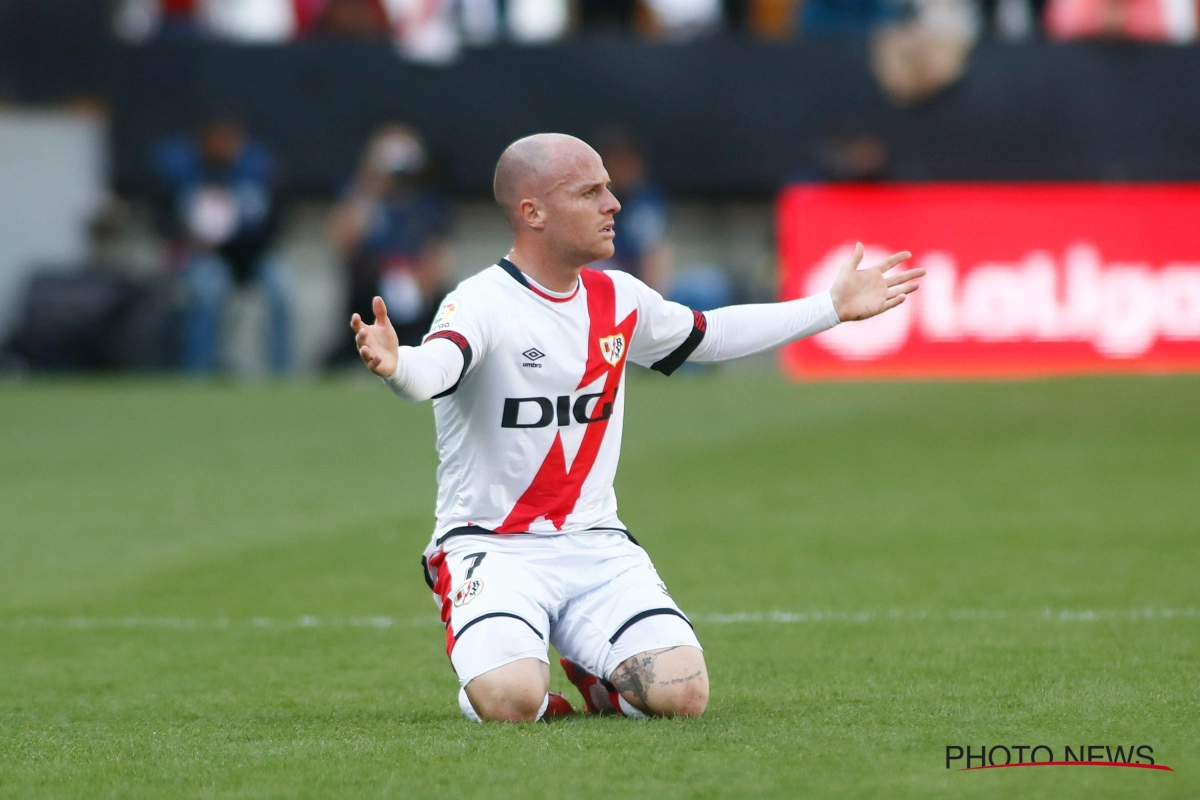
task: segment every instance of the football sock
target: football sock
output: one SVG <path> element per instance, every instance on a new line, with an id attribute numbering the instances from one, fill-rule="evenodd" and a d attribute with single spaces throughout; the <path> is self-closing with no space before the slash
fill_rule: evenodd
<path id="1" fill-rule="evenodd" d="M 624 715 L 631 718 L 643 719 L 648 718 L 646 714 L 638 709 L 626 700 L 620 693 L 616 693 L 620 712 Z"/>
<path id="2" fill-rule="evenodd" d="M 482 723 L 483 721 L 475 710 L 471 704 L 464 686 L 458 694 L 458 700 L 460 709 L 466 718 L 473 722 Z"/>
<path id="3" fill-rule="evenodd" d="M 575 712 L 563 694 L 553 694 L 547 693 L 536 716 L 536 721 L 540 721 L 546 718 L 571 715 Z M 465 688 L 461 688 L 458 697 L 459 706 L 466 719 L 481 724 L 483 721 L 471 704 Z"/>

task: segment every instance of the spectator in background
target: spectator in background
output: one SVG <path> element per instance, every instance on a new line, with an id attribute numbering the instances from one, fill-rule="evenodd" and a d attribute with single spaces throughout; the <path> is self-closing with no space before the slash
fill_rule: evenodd
<path id="1" fill-rule="evenodd" d="M 297 32 L 301 35 L 312 34 L 340 38 L 374 38 L 387 37 L 392 33 L 387 11 L 382 0 L 293 0 L 295 12 Z"/>
<path id="2" fill-rule="evenodd" d="M 1197 31 L 1197 10 L 1195 0 L 1049 0 L 1045 13 L 1045 25 L 1048 37 L 1057 40 L 1090 39 L 1115 39 L 1182 44 L 1195 42 Z"/>
<path id="3" fill-rule="evenodd" d="M 666 235 L 668 205 L 666 195 L 646 178 L 643 153 L 633 137 L 625 128 L 613 127 L 599 133 L 595 138 L 596 146 L 612 181 L 612 190 L 623 207 L 616 218 L 615 252 L 612 258 L 597 264 L 598 269 L 619 269 L 633 275 L 664 295 L 668 294 L 671 281 L 671 250 Z"/>
<path id="4" fill-rule="evenodd" d="M 333 212 L 332 238 L 345 264 L 348 287 L 347 315 L 371 313 L 372 297 L 382 295 L 401 345 L 419 345 L 449 287 L 450 252 L 446 239 L 449 223 L 448 203 L 428 186 L 430 160 L 420 135 L 410 126 L 392 123 L 378 129 L 367 146 L 358 175 Z M 359 361 L 353 338 L 339 336 L 339 344 L 326 359 L 328 368 Z"/>
<path id="5" fill-rule="evenodd" d="M 296 31 L 296 23 L 293 0 L 205 0 L 205 23 L 210 35 L 233 41 L 263 43 L 282 43 L 294 38 Z"/>
<path id="6" fill-rule="evenodd" d="M 277 43 L 287 41 L 295 35 L 296 21 L 292 0 L 112 0 L 115 4 L 115 29 L 118 36 L 125 41 L 140 42 L 154 38 L 183 39 L 205 36 L 245 42 Z"/>
<path id="7" fill-rule="evenodd" d="M 264 293 L 267 303 L 266 351 L 268 364 L 274 372 L 285 372 L 291 364 L 289 302 L 284 265 L 269 252 L 278 232 L 278 209 L 273 189 L 274 169 L 271 156 L 263 146 L 250 140 L 239 122 L 221 117 L 205 124 L 196 139 L 170 140 L 159 147 L 155 159 L 162 195 L 160 222 L 180 266 L 186 291 L 186 327 L 184 335 L 184 365 L 190 371 L 207 374 L 220 366 L 222 317 L 226 300 L 233 287 L 254 284 Z"/>
<path id="8" fill-rule="evenodd" d="M 1038 35 L 1046 4 L 1046 0 L 980 0 L 979 7 L 981 22 L 986 34 L 993 38 L 1013 42 L 1031 39 Z"/>
<path id="9" fill-rule="evenodd" d="M 174 290 L 169 280 L 139 278 L 129 261 L 125 238 L 131 216 L 126 205 L 109 196 L 88 226 L 90 253 L 81 263 L 47 264 L 29 277 L 21 303 L 20 318 L 7 342 L 0 346 L 0 371 L 160 370 L 173 368 L 177 364 Z"/>
<path id="10" fill-rule="evenodd" d="M 866 35 L 885 25 L 893 24 L 904 18 L 906 11 L 904 3 L 899 0 L 805 0 L 799 7 L 799 27 L 802 35 L 814 37 Z"/>
<path id="11" fill-rule="evenodd" d="M 721 0 L 641 0 L 648 14 L 647 26 L 654 35 L 667 40 L 682 41 L 718 31 L 723 21 Z"/>
<path id="12" fill-rule="evenodd" d="M 637 0 L 577 0 L 577 10 L 580 28 L 585 32 L 618 32 L 625 33 L 633 31 L 638 4 Z"/>
<path id="13" fill-rule="evenodd" d="M 966 72 L 970 55 L 979 33 L 979 15 L 973 0 L 910 0 L 910 17 L 898 22 L 894 21 L 874 31 L 871 44 L 871 67 L 881 88 L 892 103 L 901 107 L 911 107 L 929 100 L 960 79 Z"/>
<path id="14" fill-rule="evenodd" d="M 199 0 L 160 0 L 161 20 L 160 35 L 170 38 L 189 38 L 199 34 L 198 13 Z"/>

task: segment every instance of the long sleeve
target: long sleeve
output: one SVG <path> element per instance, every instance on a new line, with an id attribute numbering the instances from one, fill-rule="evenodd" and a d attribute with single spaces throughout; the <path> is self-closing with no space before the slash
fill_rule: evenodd
<path id="1" fill-rule="evenodd" d="M 460 379 L 467 365 L 463 349 L 449 338 L 430 338 L 426 343 L 416 347 L 403 346 L 399 348 L 399 357 L 396 372 L 383 380 L 398 397 L 415 402 L 427 400 L 448 391 L 455 386 Z"/>
<path id="2" fill-rule="evenodd" d="M 828 291 L 811 297 L 779 303 L 730 306 L 703 313 L 707 323 L 705 335 L 687 360 L 699 363 L 713 363 L 747 356 L 828 330 L 838 324 L 839 319 Z"/>

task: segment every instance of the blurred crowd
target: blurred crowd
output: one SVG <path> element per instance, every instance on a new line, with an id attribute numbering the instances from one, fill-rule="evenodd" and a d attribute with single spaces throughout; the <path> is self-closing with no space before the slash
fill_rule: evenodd
<path id="1" fill-rule="evenodd" d="M 1042 37 L 1051 40 L 1121 40 L 1183 44 L 1196 42 L 1199 0 L 120 0 L 116 29 L 127 41 L 203 37 L 248 42 L 281 42 L 315 38 L 391 40 L 404 57 L 429 64 L 450 64 L 467 48 L 507 42 L 539 45 L 577 35 L 617 34 L 671 42 L 728 34 L 775 39 L 868 36 L 871 68 L 885 94 L 898 106 L 921 104 L 964 75 L 973 46 L 985 36 L 1010 42 Z"/>
<path id="2" fill-rule="evenodd" d="M 951 37 L 968 41 L 983 35 L 1013 41 L 1042 35 L 1052 40 L 1119 39 L 1180 44 L 1196 41 L 1198 0 L 119 0 L 116 22 L 118 33 L 127 40 L 205 37 L 251 42 L 283 42 L 309 38 L 391 38 L 408 57 L 433 62 L 453 61 L 463 46 L 486 46 L 504 41 L 528 44 L 551 42 L 571 36 L 617 32 L 663 40 L 686 40 L 728 32 L 771 38 L 839 36 L 920 29 L 926 34 L 922 42 L 892 48 L 898 51 L 884 58 L 909 58 L 933 39 Z"/>
<path id="3" fill-rule="evenodd" d="M 193 132 L 161 140 L 150 155 L 158 185 L 151 203 L 160 267 L 153 281 L 133 279 L 114 246 L 130 216 L 128 204 L 114 199 L 96 217 L 90 231 L 92 246 L 86 263 L 41 271 L 28 286 L 21 316 L 7 341 L 0 340 L 0 368 L 45 370 L 178 368 L 202 376 L 230 371 L 230 310 L 235 294 L 253 293 L 262 300 L 261 364 L 277 375 L 295 369 L 295 284 L 292 267 L 280 253 L 282 208 L 276 181 L 276 160 L 268 144 L 252 136 L 236 117 L 216 113 Z M 357 168 L 327 210 L 326 238 L 335 257 L 344 300 L 342 320 L 357 312 L 370 320 L 374 295 L 383 296 L 401 344 L 419 345 L 454 279 L 450 237 L 453 204 L 437 187 L 434 160 L 420 132 L 408 123 L 388 122 L 378 126 L 364 144 Z M 592 140 L 608 166 L 613 187 L 622 204 L 615 255 L 597 268 L 629 271 L 660 291 L 697 308 L 709 309 L 728 302 L 732 288 L 721 269 L 703 267 L 675 275 L 667 235 L 668 202 L 665 193 L 648 179 L 641 147 L 627 129 L 612 125 L 596 131 Z M 337 371 L 360 363 L 349 334 L 334 337 L 318 366 Z"/>
<path id="4" fill-rule="evenodd" d="M 155 154 L 159 183 L 159 228 L 171 268 L 182 286 L 181 362 L 192 373 L 210 373 L 222 369 L 222 316 L 232 291 L 239 287 L 256 288 L 265 301 L 264 362 L 277 374 L 292 368 L 292 293 L 289 267 L 277 254 L 279 202 L 274 183 L 274 159 L 265 144 L 250 137 L 237 119 L 215 117 L 204 123 L 196 135 L 162 142 Z M 366 144 L 357 170 L 331 208 L 328 235 L 339 261 L 345 299 L 345 319 L 356 311 L 370 319 L 372 297 L 383 295 L 402 344 L 419 344 L 449 286 L 451 264 L 448 241 L 450 203 L 429 184 L 431 160 L 419 132 L 404 123 L 388 123 L 379 127 Z M 327 369 L 358 362 L 352 338 L 341 336 L 323 361 Z"/>

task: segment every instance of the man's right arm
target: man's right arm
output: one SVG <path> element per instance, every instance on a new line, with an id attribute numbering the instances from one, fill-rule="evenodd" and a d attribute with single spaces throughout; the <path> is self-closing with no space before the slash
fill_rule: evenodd
<path id="1" fill-rule="evenodd" d="M 433 398 L 454 387 L 464 372 L 465 362 L 465 351 L 448 338 L 433 338 L 418 347 L 403 346 L 398 348 L 398 358 L 396 370 L 392 375 L 384 377 L 385 382 L 397 396 L 410 401 L 419 402 Z"/>
<path id="2" fill-rule="evenodd" d="M 452 295 L 445 300 L 424 343 L 417 347 L 400 347 L 395 331 L 388 318 L 386 306 L 381 297 L 375 297 L 372 303 L 376 321 L 368 326 L 357 313 L 352 316 L 351 322 L 360 356 L 368 368 L 385 381 L 395 394 L 407 400 L 422 401 L 453 393 L 459 382 L 481 355 L 485 341 L 479 326 L 464 318 L 455 319 L 461 302 Z M 472 348 L 471 340 L 481 343 L 479 348 Z"/>

